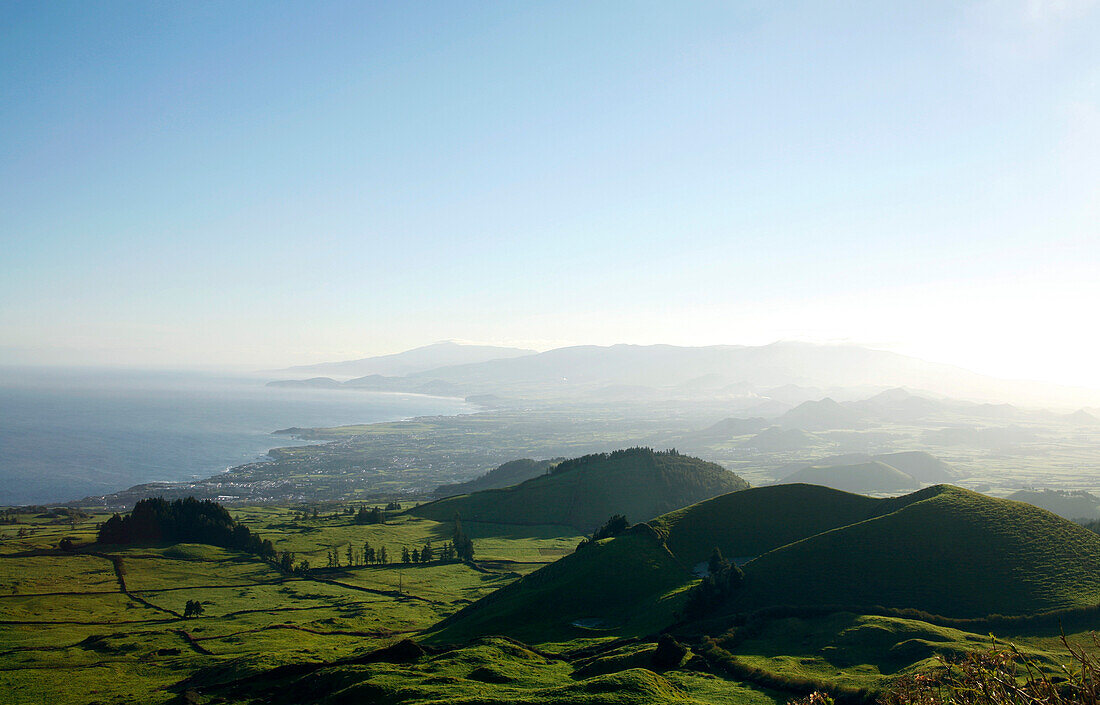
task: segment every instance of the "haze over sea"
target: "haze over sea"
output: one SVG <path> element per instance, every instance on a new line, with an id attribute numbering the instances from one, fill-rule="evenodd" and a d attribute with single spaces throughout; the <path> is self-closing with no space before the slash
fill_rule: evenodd
<path id="1" fill-rule="evenodd" d="M 271 435 L 276 430 L 291 427 L 318 427 L 386 421 L 419 416 L 470 412 L 474 408 L 461 400 L 413 395 L 325 390 L 267 388 L 262 379 L 187 372 L 0 368 L 0 505 L 57 502 L 117 491 L 138 484 L 156 481 L 181 481 L 204 477 L 262 457 L 270 448 L 301 443 L 287 436 Z"/>

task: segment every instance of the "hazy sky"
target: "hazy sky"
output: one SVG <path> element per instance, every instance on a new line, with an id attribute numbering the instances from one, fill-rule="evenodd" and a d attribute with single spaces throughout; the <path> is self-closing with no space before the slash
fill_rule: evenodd
<path id="1" fill-rule="evenodd" d="M 0 362 L 281 365 L 386 353 L 446 338 L 547 347 L 573 343 L 764 343 L 780 339 L 859 342 L 998 374 L 1100 386 L 1100 4 L 1088 1 L 769 3 L 471 3 L 1 2 L 0 16 Z"/>

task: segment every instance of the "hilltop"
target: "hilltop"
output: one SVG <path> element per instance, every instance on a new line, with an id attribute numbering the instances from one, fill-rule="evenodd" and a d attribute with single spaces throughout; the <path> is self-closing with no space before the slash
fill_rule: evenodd
<path id="1" fill-rule="evenodd" d="M 794 482 L 803 481 L 794 479 L 799 473 L 812 467 L 825 468 L 833 468 L 877 462 L 891 466 L 921 483 L 941 483 L 955 481 L 962 475 L 957 469 L 926 451 L 904 451 L 899 452 L 871 455 L 862 453 L 853 453 L 826 457 L 813 462 L 791 464 L 778 468 L 775 472 L 775 477 Z"/>
<path id="2" fill-rule="evenodd" d="M 502 488 L 517 484 L 546 473 L 554 465 L 563 459 L 559 458 L 554 460 L 519 459 L 505 463 L 476 478 L 465 482 L 442 485 L 434 492 L 435 496 L 446 497 L 471 493 L 483 490 Z"/>
<path id="3" fill-rule="evenodd" d="M 535 354 L 534 350 L 507 347 L 471 345 L 448 341 L 443 341 L 397 353 L 351 360 L 290 367 L 278 372 L 289 374 L 307 374 L 319 376 L 362 377 L 370 375 L 393 376 L 402 376 L 439 368 Z"/>
<path id="4" fill-rule="evenodd" d="M 415 515 L 449 522 L 457 514 L 465 520 L 506 524 L 546 525 L 564 525 L 587 531 L 597 527 L 613 514 L 624 514 L 632 521 L 644 521 L 664 512 L 721 494 L 747 488 L 744 480 L 718 465 L 672 451 L 658 452 L 641 447 L 607 453 L 588 455 L 561 462 L 549 473 L 503 489 L 492 489 L 435 501 L 410 510 Z"/>
<path id="5" fill-rule="evenodd" d="M 802 483 L 820 485 L 851 492 L 874 493 L 893 492 L 918 488 L 921 484 L 911 476 L 892 466 L 876 460 L 863 463 L 833 466 L 812 466 L 802 469 L 781 481 L 785 483 Z"/>
<path id="6" fill-rule="evenodd" d="M 995 614 L 1019 615 L 1095 604 L 1100 597 L 1100 536 L 1048 512 L 1019 502 L 993 498 L 943 484 L 891 499 L 876 499 L 811 485 L 783 485 L 751 489 L 716 497 L 664 515 L 536 571 L 495 594 L 473 604 L 442 623 L 438 639 L 499 632 L 531 639 L 555 638 L 577 620 L 596 621 L 618 635 L 636 634 L 659 618 L 669 626 L 681 610 L 694 577 L 715 547 L 739 564 L 743 562 L 744 584 L 715 614 L 749 612 L 770 606 L 911 608 L 948 617 L 978 617 Z"/>
<path id="7" fill-rule="evenodd" d="M 800 429 L 808 431 L 813 431 L 837 429 L 851 429 L 863 427 L 865 424 L 860 415 L 830 398 L 826 398 L 816 401 L 806 401 L 780 416 L 777 423 L 784 428 Z"/>
<path id="8" fill-rule="evenodd" d="M 777 604 L 814 604 L 877 605 L 913 608 L 947 616 L 972 617 L 995 613 L 1011 615 L 1093 604 L 1100 598 L 1100 537 L 1051 513 L 1023 503 L 993 498 L 942 484 L 893 500 L 879 500 L 886 511 L 875 517 L 789 544 L 756 558 L 745 565 L 745 590 L 736 600 L 738 610 Z"/>

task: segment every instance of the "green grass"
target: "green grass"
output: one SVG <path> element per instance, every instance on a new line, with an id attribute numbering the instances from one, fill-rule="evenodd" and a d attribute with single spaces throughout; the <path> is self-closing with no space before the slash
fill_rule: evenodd
<path id="1" fill-rule="evenodd" d="M 645 521 L 657 515 L 697 501 L 747 487 L 745 482 L 718 465 L 687 456 L 636 449 L 609 456 L 590 456 L 574 461 L 575 465 L 563 464 L 550 474 L 537 477 L 509 488 L 488 490 L 439 500 L 410 510 L 414 515 L 450 522 L 456 514 L 467 520 L 509 524 L 535 524 L 568 526 L 586 532 L 598 527 L 612 514 L 624 514 L 633 522 Z"/>
<path id="2" fill-rule="evenodd" d="M 481 571 L 458 563 L 420 566 L 350 567 L 317 570 L 317 581 L 284 575 L 256 557 L 206 545 L 98 546 L 93 549 L 120 559 L 130 597 L 122 593 L 111 560 L 83 552 L 63 553 L 53 548 L 62 537 L 73 536 L 79 544 L 91 543 L 103 513 L 83 520 L 78 526 L 27 516 L 20 525 L 0 527 L 6 539 L 0 545 L 0 687 L 11 703 L 162 703 L 175 696 L 166 688 L 199 671 L 214 669 L 236 674 L 257 673 L 282 664 L 339 660 L 419 631 L 500 587 L 572 550 L 581 537 L 574 532 L 546 527 L 503 527 L 470 523 L 466 526 L 484 563 Z M 234 516 L 284 550 L 291 550 L 323 567 L 325 550 L 352 542 L 388 545 L 391 556 L 400 556 L 400 546 L 418 547 L 429 538 L 437 543 L 450 537 L 453 525 L 404 515 L 385 525 L 357 526 L 344 515 L 296 522 L 293 508 L 247 507 L 234 510 Z M 206 611 L 202 617 L 183 621 L 165 610 L 180 612 L 187 600 L 198 599 Z M 180 633 L 188 632 L 205 653 L 198 652 Z M 23 539 L 16 535 L 21 528 L 30 531 Z"/>
<path id="3" fill-rule="evenodd" d="M 727 558 L 754 557 L 789 543 L 841 526 L 865 519 L 876 511 L 879 504 L 875 499 L 818 486 L 798 484 L 755 488 L 724 495 L 663 515 L 648 523 L 665 536 L 670 550 L 689 566 L 708 559 L 713 549 L 717 546 Z"/>
<path id="4" fill-rule="evenodd" d="M 938 486 L 893 500 L 881 500 L 880 508 L 895 509 L 877 517 L 813 536 L 771 551 L 745 565 L 746 585 L 732 609 L 749 609 L 777 604 L 826 604 L 907 607 L 947 616 L 967 617 L 994 614 L 1015 615 L 1096 603 L 1100 598 L 1100 537 L 1072 523 L 1027 504 L 992 498 L 949 486 Z"/>
<path id="5" fill-rule="evenodd" d="M 489 638 L 408 663 L 357 663 L 331 664 L 302 671 L 274 672 L 261 679 L 239 679 L 204 688 L 206 677 L 221 674 L 199 674 L 192 682 L 197 688 L 233 702 L 294 703 L 308 702 L 327 703 L 362 702 L 491 705 L 517 704 L 600 705 L 738 703 L 746 705 L 772 705 L 781 700 L 766 691 L 701 674 L 677 670 L 659 674 L 641 665 L 581 678 L 567 661 L 544 656 L 518 644 L 501 639 Z"/>
<path id="6" fill-rule="evenodd" d="M 583 637 L 595 638 L 653 633 L 672 621 L 674 612 L 681 607 L 684 587 L 694 579 L 653 536 L 644 532 L 633 532 L 613 539 L 604 540 L 561 559 L 496 592 L 445 621 L 429 639 L 439 643 L 458 643 L 476 635 L 496 634 L 507 635 L 532 643 L 562 642 Z M 593 630 L 572 625 L 577 620 L 596 620 Z"/>

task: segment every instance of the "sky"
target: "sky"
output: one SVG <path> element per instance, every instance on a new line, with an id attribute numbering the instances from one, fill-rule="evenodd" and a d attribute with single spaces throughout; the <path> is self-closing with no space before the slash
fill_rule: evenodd
<path id="1" fill-rule="evenodd" d="M 1089 0 L 986 0 L 978 2 L 399 3 L 337 2 L 0 2 L 0 364 L 276 367 L 389 353 L 443 339 L 549 348 L 572 344 L 764 344 L 778 339 L 865 344 L 1002 376 L 1100 387 L 1097 328 L 1100 278 L 1100 3 Z"/>

